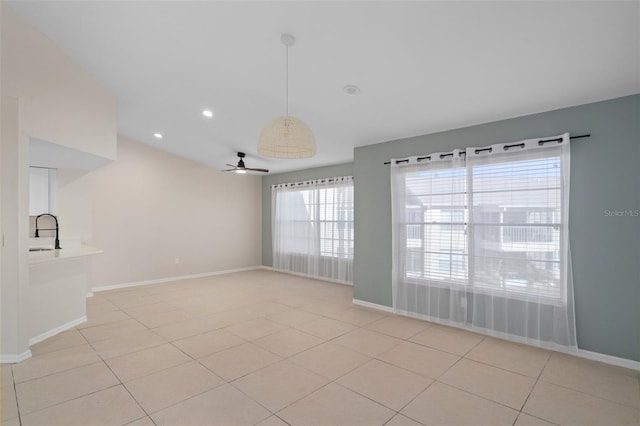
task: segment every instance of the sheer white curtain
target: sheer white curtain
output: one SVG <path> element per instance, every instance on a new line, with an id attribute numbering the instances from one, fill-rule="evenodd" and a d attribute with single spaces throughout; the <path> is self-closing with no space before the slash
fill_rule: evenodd
<path id="1" fill-rule="evenodd" d="M 394 307 L 398 313 L 421 315 L 432 321 L 466 324 L 468 311 L 461 302 L 466 296 L 467 266 L 467 242 L 465 228 L 467 213 L 467 202 L 466 193 L 467 183 L 464 158 L 464 154 L 457 150 L 451 153 L 435 153 L 425 157 L 411 157 L 406 164 L 391 160 L 392 188 L 393 256 L 393 281 Z"/>
<path id="2" fill-rule="evenodd" d="M 537 345 L 572 349 L 576 347 L 575 320 L 568 233 L 569 179 L 569 134 L 553 138 L 529 140 L 480 148 L 470 147 L 463 152 L 439 153 L 424 157 L 414 157 L 405 162 L 392 161 L 392 180 L 394 264 L 393 275 L 394 308 L 399 312 L 443 323 L 472 329 L 488 334 Z"/>
<path id="3" fill-rule="evenodd" d="M 353 216 L 353 177 L 340 177 L 334 178 L 276 185 L 272 186 L 272 231 L 273 265 L 274 269 L 328 279 L 346 283 L 353 283 L 353 261 L 354 239 Z"/>

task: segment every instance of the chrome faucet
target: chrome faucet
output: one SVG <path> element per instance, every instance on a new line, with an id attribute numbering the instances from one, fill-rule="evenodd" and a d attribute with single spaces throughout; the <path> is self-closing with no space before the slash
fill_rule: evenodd
<path id="1" fill-rule="evenodd" d="M 48 213 L 44 213 L 37 216 L 36 215 L 35 224 L 35 237 L 38 238 L 39 236 L 39 230 L 49 230 L 47 231 L 55 230 L 55 249 L 61 249 L 59 239 L 59 231 L 58 220 L 56 216 L 52 214 Z M 55 228 L 41 229 L 38 228 L 38 219 L 43 216 L 47 216 L 52 217 L 55 221 Z"/>

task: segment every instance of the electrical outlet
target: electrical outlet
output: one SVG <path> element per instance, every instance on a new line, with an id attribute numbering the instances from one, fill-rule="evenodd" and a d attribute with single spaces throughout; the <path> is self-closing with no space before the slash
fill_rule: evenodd
<path id="1" fill-rule="evenodd" d="M 175 263 L 176 265 L 180 263 L 180 260 L 177 256 L 175 259 Z"/>

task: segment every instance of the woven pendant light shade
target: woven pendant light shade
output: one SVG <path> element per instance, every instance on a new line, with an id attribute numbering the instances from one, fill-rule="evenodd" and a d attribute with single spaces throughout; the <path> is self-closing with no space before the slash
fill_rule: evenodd
<path id="1" fill-rule="evenodd" d="M 289 47 L 294 44 L 295 38 L 290 34 L 282 34 L 281 41 L 286 48 L 286 90 L 285 94 L 286 106 L 286 114 L 276 118 L 269 122 L 261 131 L 258 142 L 258 153 L 263 156 L 282 159 L 296 159 L 314 156 L 316 152 L 315 140 L 311 131 L 307 125 L 299 119 L 289 115 Z"/>
<path id="2" fill-rule="evenodd" d="M 281 116 L 272 120 L 262 129 L 258 143 L 258 154 L 272 158 L 291 159 L 304 158 L 314 156 L 316 152 L 316 147 L 314 138 L 312 132 L 306 124 L 297 118 L 292 116 Z"/>

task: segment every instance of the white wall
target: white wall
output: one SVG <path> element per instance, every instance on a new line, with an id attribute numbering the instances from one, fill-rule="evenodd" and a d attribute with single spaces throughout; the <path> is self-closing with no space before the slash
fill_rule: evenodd
<path id="1" fill-rule="evenodd" d="M 92 257 L 92 287 L 98 287 L 256 266 L 261 263 L 261 180 L 259 176 L 225 173 L 121 137 L 118 142 L 118 160 L 93 172 L 71 180 L 69 174 L 61 173 L 62 179 L 58 200 L 62 222 L 84 236 L 86 242 L 105 251 Z M 86 214 L 73 213 L 92 210 L 91 221 L 82 218 Z M 63 227 L 62 235 L 71 236 Z"/>
<path id="2" fill-rule="evenodd" d="M 93 204 L 92 173 L 80 170 L 64 169 L 57 169 L 57 213 L 59 224 L 59 231 L 61 243 L 71 239 L 90 244 L 93 242 Z"/>
<path id="3" fill-rule="evenodd" d="M 8 7 L 3 7 L 1 21 L 2 74 L 1 79 L 3 96 L 9 96 L 20 100 L 23 114 L 21 130 L 32 138 L 50 142 L 112 160 L 116 158 L 117 116 L 115 97 L 87 72 L 59 49 L 45 36 L 33 28 Z"/>
<path id="4" fill-rule="evenodd" d="M 195 163 L 125 139 L 116 142 L 116 99 L 89 74 L 3 4 L 0 0 L 2 117 L 0 222 L 5 243 L 1 251 L 0 321 L 0 361 L 14 362 L 28 357 L 29 324 L 36 308 L 29 298 L 28 236 L 29 230 L 28 201 L 28 167 L 30 163 L 30 142 L 35 140 L 45 147 L 58 146 L 86 153 L 92 164 L 104 164 L 99 159 L 114 160 L 119 146 L 122 151 L 122 159 L 93 172 L 61 170 L 59 176 L 58 210 L 62 238 L 79 237 L 86 243 L 104 249 L 104 253 L 91 258 L 93 287 L 219 271 L 259 265 L 261 256 L 260 177 L 225 174 Z M 63 151 L 76 159 L 75 151 Z M 47 329 L 47 321 L 37 328 Z"/>
<path id="5" fill-rule="evenodd" d="M 29 294 L 28 241 L 29 227 L 28 194 L 28 167 L 31 162 L 30 141 L 38 140 L 45 146 L 62 147 L 65 154 L 74 153 L 74 158 L 89 158 L 92 165 L 115 159 L 117 151 L 116 98 L 83 69 L 67 56 L 48 39 L 21 19 L 0 1 L 0 47 L 2 68 L 0 86 L 2 90 L 1 197 L 0 205 L 3 242 L 1 261 L 0 304 L 1 311 L 0 362 L 16 362 L 28 356 L 29 323 L 34 313 Z"/>
<path id="6" fill-rule="evenodd" d="M 2 327 L 0 334 L 1 362 L 14 362 L 28 357 L 29 306 L 27 253 L 28 249 L 28 152 L 29 145 L 24 135 L 20 133 L 20 105 L 19 100 L 3 96 L 0 110 L 1 122 L 0 166 L 1 177 L 0 182 L 0 220 L 2 232 L 2 246 L 0 256 L 0 320 Z"/>

